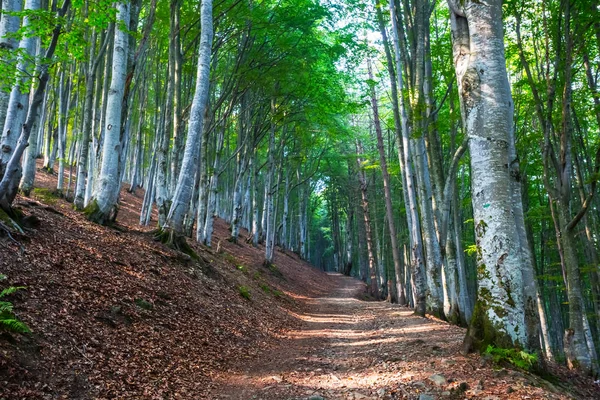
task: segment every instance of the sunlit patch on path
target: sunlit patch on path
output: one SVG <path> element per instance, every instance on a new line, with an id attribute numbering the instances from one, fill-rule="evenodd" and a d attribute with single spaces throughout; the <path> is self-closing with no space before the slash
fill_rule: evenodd
<path id="1" fill-rule="evenodd" d="M 458 353 L 465 330 L 436 320 L 414 316 L 412 310 L 382 302 L 372 302 L 360 300 L 364 291 L 364 284 L 354 279 L 334 274 L 338 287 L 327 295 L 296 299 L 304 304 L 303 311 L 292 314 L 302 323 L 300 329 L 289 331 L 276 348 L 243 365 L 238 365 L 215 378 L 216 387 L 210 397 L 217 399 L 261 399 L 265 400 L 308 399 L 418 399 L 422 394 L 436 398 L 462 398 L 521 399 L 525 395 L 531 398 L 566 398 L 556 394 L 543 392 L 526 384 L 526 380 L 513 371 L 495 371 L 489 366 L 481 368 L 479 356 L 464 357 Z"/>

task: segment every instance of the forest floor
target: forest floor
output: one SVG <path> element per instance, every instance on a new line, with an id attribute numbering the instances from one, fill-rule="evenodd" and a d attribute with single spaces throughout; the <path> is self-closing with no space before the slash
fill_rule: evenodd
<path id="1" fill-rule="evenodd" d="M 335 286 L 324 296 L 303 299 L 306 311 L 296 316 L 303 322 L 300 329 L 289 331 L 280 339 L 277 347 L 266 352 L 251 362 L 239 365 L 221 378 L 221 386 L 214 392 L 214 399 L 258 399 L 269 400 L 292 399 L 421 399 L 535 399 L 600 398 L 598 391 L 593 389 L 589 380 L 589 391 L 574 385 L 586 383 L 573 376 L 574 381 L 556 379 L 553 384 L 533 374 L 492 364 L 491 360 L 474 355 L 462 356 L 459 349 L 466 330 L 435 319 L 418 317 L 409 309 L 383 302 L 365 301 L 365 285 L 352 278 L 337 274 L 331 274 Z"/>
<path id="2" fill-rule="evenodd" d="M 553 366 L 551 383 L 529 373 L 493 364 L 489 359 L 476 355 L 463 356 L 458 352 L 465 330 L 435 319 L 415 317 L 410 309 L 367 299 L 364 283 L 349 277 L 325 273 L 300 260 L 296 254 L 278 249 L 273 268 L 262 266 L 264 248 L 245 244 L 243 231 L 237 245 L 228 241 L 228 225 L 219 219 L 215 225 L 215 248 L 193 245 L 201 260 L 197 262 L 153 240 L 152 227 L 140 227 L 137 222 L 144 191 L 131 194 L 122 190 L 119 215 L 115 227 L 103 227 L 91 223 L 53 192 L 57 177 L 40 171 L 35 182 L 39 186 L 30 197 L 18 197 L 16 204 L 32 223 L 25 233 L 13 235 L 20 245 L 0 233 L 0 272 L 8 276 L 0 289 L 10 285 L 27 287 L 8 298 L 15 304 L 15 312 L 33 331 L 28 335 L 0 335 L 0 399 L 230 399 L 234 400 L 339 399 L 600 399 L 600 388 L 590 379 Z"/>

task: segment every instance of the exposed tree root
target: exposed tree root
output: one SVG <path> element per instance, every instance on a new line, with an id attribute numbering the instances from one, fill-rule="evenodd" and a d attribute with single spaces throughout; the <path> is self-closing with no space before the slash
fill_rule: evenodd
<path id="1" fill-rule="evenodd" d="M 108 213 L 102 212 L 96 201 L 94 200 L 84 208 L 83 212 L 88 220 L 106 226 L 110 226 L 114 224 L 118 213 L 118 207 L 116 206 L 111 209 Z"/>
<path id="2" fill-rule="evenodd" d="M 173 249 L 181 252 L 188 255 L 193 259 L 197 261 L 201 258 L 198 255 L 187 242 L 186 237 L 182 235 L 175 233 L 172 229 L 166 228 L 167 229 L 160 228 L 153 232 L 153 236 L 154 240 L 158 241 L 164 244 Z"/>

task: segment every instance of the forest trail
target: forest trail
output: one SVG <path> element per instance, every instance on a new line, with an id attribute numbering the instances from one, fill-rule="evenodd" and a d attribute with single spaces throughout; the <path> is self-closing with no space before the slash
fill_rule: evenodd
<path id="1" fill-rule="evenodd" d="M 289 331 L 275 348 L 269 350 L 250 362 L 235 366 L 218 378 L 210 397 L 217 399 L 309 400 L 356 399 L 455 399 L 472 398 L 492 400 L 497 399 L 553 399 L 572 398 L 560 393 L 550 384 L 528 374 L 502 368 L 494 370 L 488 361 L 477 356 L 463 356 L 458 353 L 465 330 L 431 318 L 424 319 L 413 315 L 412 310 L 387 303 L 364 300 L 365 287 L 361 281 L 338 274 L 328 274 L 334 279 L 335 287 L 327 295 L 303 298 L 305 311 L 295 316 L 303 322 L 300 329 Z"/>
<path id="2" fill-rule="evenodd" d="M 57 176 L 41 173 L 31 198 L 19 197 L 17 204 L 25 214 L 38 220 L 39 225 L 16 237 L 23 242 L 23 253 L 7 238 L 0 240 L 0 270 L 9 276 L 9 285 L 28 287 L 13 297 L 19 317 L 31 327 L 34 334 L 0 342 L 0 399 L 147 399 L 266 400 L 403 399 L 407 400 L 480 399 L 598 399 L 598 388 L 588 378 L 560 369 L 553 385 L 531 374 L 495 365 L 477 354 L 462 356 L 459 351 L 466 330 L 439 320 L 414 316 L 411 309 L 367 299 L 365 284 L 353 278 L 319 271 L 290 251 L 277 250 L 271 268 L 264 267 L 264 247 L 228 241 L 229 227 L 223 220 L 215 220 L 215 237 L 222 251 L 194 245 L 203 262 L 197 264 L 152 239 L 151 227 L 138 227 L 137 218 L 143 193 L 132 194 L 122 189 L 119 225 L 108 229 L 89 222 L 67 202 L 52 193 Z"/>

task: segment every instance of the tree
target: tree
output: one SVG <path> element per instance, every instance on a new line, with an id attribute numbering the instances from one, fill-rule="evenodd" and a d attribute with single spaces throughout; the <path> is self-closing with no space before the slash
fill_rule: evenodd
<path id="1" fill-rule="evenodd" d="M 457 3 L 450 0 L 454 56 L 464 128 L 468 136 L 471 159 L 472 199 L 477 249 L 478 289 L 477 299 L 464 346 L 465 350 L 485 348 L 489 344 L 501 347 L 528 346 L 530 342 L 525 325 L 524 287 L 522 269 L 531 269 L 524 254 L 525 250 L 515 229 L 515 222 L 524 225 L 524 221 L 515 221 L 516 208 L 520 207 L 512 196 L 512 165 L 516 160 L 512 158 L 510 148 L 514 146 L 512 122 L 513 104 L 507 75 L 503 41 L 502 2 L 498 0 L 486 3 L 473 2 Z"/>
<path id="2" fill-rule="evenodd" d="M 117 20 L 114 35 L 111 78 L 107 101 L 105 123 L 105 135 L 102 150 L 102 159 L 99 176 L 92 194 L 92 198 L 85 211 L 89 219 L 100 224 L 107 224 L 115 221 L 117 213 L 117 203 L 121 186 L 119 170 L 119 159 L 121 146 L 122 104 L 126 80 L 129 45 L 129 34 L 127 30 L 130 20 L 130 4 L 124 1 L 116 3 L 117 13 Z"/>

